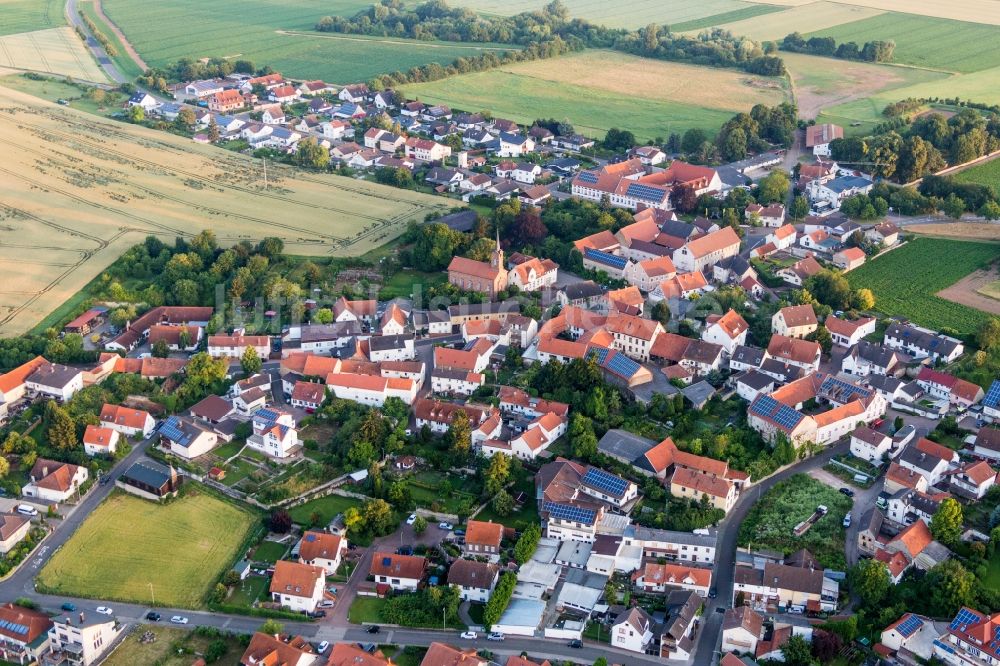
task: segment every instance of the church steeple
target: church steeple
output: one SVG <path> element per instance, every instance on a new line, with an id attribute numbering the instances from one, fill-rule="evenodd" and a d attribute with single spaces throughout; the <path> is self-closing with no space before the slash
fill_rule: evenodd
<path id="1" fill-rule="evenodd" d="M 499 230 L 497 227 L 495 245 L 491 258 L 491 266 L 498 269 L 503 269 L 504 263 L 504 254 L 499 241 Z"/>

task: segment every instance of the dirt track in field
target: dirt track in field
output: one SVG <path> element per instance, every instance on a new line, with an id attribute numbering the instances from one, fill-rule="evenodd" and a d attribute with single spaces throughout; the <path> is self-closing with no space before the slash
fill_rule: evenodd
<path id="1" fill-rule="evenodd" d="M 951 286 L 938 292 L 937 296 L 949 301 L 968 306 L 984 312 L 1000 316 L 1000 301 L 994 299 L 978 293 L 979 289 L 1000 279 L 1000 274 L 995 264 L 990 270 L 978 270 Z"/>

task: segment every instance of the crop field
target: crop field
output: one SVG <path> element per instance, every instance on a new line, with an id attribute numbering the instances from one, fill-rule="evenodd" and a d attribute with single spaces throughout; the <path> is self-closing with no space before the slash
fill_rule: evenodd
<path id="1" fill-rule="evenodd" d="M 113 494 L 92 513 L 63 547 L 56 552 L 39 574 L 38 581 L 56 594 L 145 603 L 151 600 L 150 583 L 156 604 L 178 607 L 199 607 L 210 586 L 223 570 L 231 566 L 244 539 L 256 520 L 250 513 L 210 495 L 189 490 L 183 497 L 167 504 L 160 504 L 120 492 Z"/>
<path id="2" fill-rule="evenodd" d="M 805 33 L 861 20 L 881 14 L 879 10 L 832 2 L 820 1 L 785 9 L 778 13 L 770 14 L 724 23 L 720 26 L 737 35 L 745 35 L 758 40 L 779 40 L 793 32 Z"/>
<path id="3" fill-rule="evenodd" d="M 157 131 L 107 120 L 0 87 L 0 178 L 4 184 L 0 196 L 0 268 L 9 277 L 0 288 L 0 335 L 17 335 L 28 330 L 97 275 L 129 247 L 151 233 L 167 240 L 212 228 L 224 245 L 271 235 L 281 237 L 289 254 L 357 256 L 398 237 L 410 220 L 422 220 L 427 212 L 449 208 L 452 201 L 328 174 L 309 174 L 278 165 L 268 165 L 268 188 L 264 187 L 261 164 L 254 159 Z"/>
<path id="4" fill-rule="evenodd" d="M 963 0 L 959 2 L 941 2 L 937 0 L 841 0 L 841 4 L 868 8 L 891 12 L 897 12 L 915 15 L 989 24 L 1000 25 L 1000 13 L 997 9 L 995 0 Z M 749 0 L 753 2 L 760 2 L 764 4 L 795 6 L 810 4 L 813 0 Z"/>
<path id="5" fill-rule="evenodd" d="M 838 42 L 853 40 L 859 44 L 872 40 L 893 40 L 896 45 L 893 62 L 942 70 L 968 73 L 1000 66 L 1000 25 L 989 25 L 895 13 L 884 13 L 877 16 L 811 32 L 808 36 L 834 37 Z"/>
<path id="6" fill-rule="evenodd" d="M 405 86 L 403 93 L 427 102 L 446 103 L 455 108 L 477 111 L 487 109 L 498 115 L 527 123 L 542 116 L 569 120 L 581 132 L 600 137 L 612 126 L 630 129 L 641 140 L 667 136 L 671 132 L 682 132 L 691 127 L 700 127 L 712 135 L 736 111 L 747 111 L 756 103 L 775 104 L 785 100 L 786 94 L 779 79 L 755 76 L 735 71 L 645 59 L 616 52 L 590 50 L 551 60 L 521 63 L 496 70 L 453 77 L 434 82 Z M 675 101 L 682 96 L 686 103 Z"/>
<path id="7" fill-rule="evenodd" d="M 101 4 L 109 17 L 118 26 L 145 61 L 152 66 L 161 66 L 181 58 L 226 57 L 248 58 L 259 65 L 270 65 L 288 76 L 300 78 L 319 78 L 334 83 L 344 84 L 368 79 L 376 75 L 432 62 L 447 64 L 461 56 L 475 55 L 485 50 L 506 50 L 517 47 L 375 38 L 314 32 L 313 27 L 322 16 L 334 14 L 350 15 L 371 5 L 368 0 L 289 0 L 247 0 L 234 12 L 232 4 L 221 0 L 177 0 L 166 3 L 150 3 L 143 0 L 106 0 Z"/>
<path id="8" fill-rule="evenodd" d="M 938 330 L 949 327 L 963 334 L 973 333 L 987 317 L 985 312 L 939 297 L 938 292 L 950 287 L 975 271 L 984 269 L 1000 255 L 995 244 L 933 238 L 916 238 L 905 245 L 848 273 L 847 278 L 853 288 L 870 288 L 876 297 L 876 309 L 886 314 L 904 316 L 918 324 Z"/>
<path id="9" fill-rule="evenodd" d="M 980 164 L 966 170 L 954 174 L 954 179 L 960 182 L 985 185 L 993 187 L 996 192 L 1000 193 L 1000 159 L 994 159 L 994 160 Z"/>
<path id="10" fill-rule="evenodd" d="M 107 80 L 103 73 L 81 40 L 71 27 L 64 26 L 57 28 L 0 36 L 0 67 L 11 68 L 56 74 L 93 82 L 103 82 Z"/>
<path id="11" fill-rule="evenodd" d="M 629 0 L 614 2 L 603 0 L 563 0 L 563 4 L 568 8 L 571 17 L 586 19 L 597 24 L 618 28 L 637 28 L 652 23 L 671 25 L 701 19 L 753 7 L 750 3 L 737 0 L 705 0 L 701 2 L 691 2 L 687 0 Z M 468 7 L 487 14 L 510 15 L 544 8 L 550 0 L 453 0 L 450 5 Z"/>
<path id="12" fill-rule="evenodd" d="M 136 61 L 133 57 L 115 29 L 98 10 L 94 0 L 82 0 L 76 4 L 79 11 L 96 26 L 98 30 L 109 40 L 116 52 L 114 56 L 108 56 L 111 61 L 122 74 L 131 80 L 141 76 L 147 68 Z"/>
<path id="13" fill-rule="evenodd" d="M 47 29 L 66 25 L 63 10 L 65 3 L 61 0 L 0 0 L 0 35 L 12 34 Z"/>

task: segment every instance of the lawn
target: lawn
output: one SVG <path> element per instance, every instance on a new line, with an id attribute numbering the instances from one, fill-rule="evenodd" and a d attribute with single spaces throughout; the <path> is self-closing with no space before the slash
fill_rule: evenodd
<path id="1" fill-rule="evenodd" d="M 392 39 L 382 39 L 314 32 L 315 23 L 325 15 L 351 15 L 372 5 L 368 0 L 248 0 L 240 4 L 240 11 L 232 11 L 232 5 L 221 0 L 178 0 L 166 3 L 150 3 L 143 0 L 106 0 L 103 4 L 106 13 L 119 27 L 147 63 L 152 66 L 161 66 L 182 58 L 235 57 L 250 59 L 260 66 L 269 65 L 288 76 L 302 78 L 320 78 L 330 82 L 344 84 L 368 79 L 376 75 L 433 62 L 448 64 L 460 56 L 473 55 L 488 49 L 517 47 Z"/>
<path id="2" fill-rule="evenodd" d="M 996 245 L 955 240 L 930 238 L 915 238 L 902 247 L 873 260 L 846 275 L 853 288 L 871 288 L 876 298 L 876 309 L 886 314 L 904 316 L 918 324 L 935 329 L 950 328 L 962 334 L 971 334 L 989 316 L 984 312 L 937 297 L 937 292 L 957 282 L 974 271 L 985 267 L 998 256 Z"/>
<path id="3" fill-rule="evenodd" d="M 241 451 L 245 445 L 245 440 L 241 439 L 235 439 L 219 447 L 212 452 L 215 456 L 222 460 L 229 459 Z"/>
<path id="4" fill-rule="evenodd" d="M 288 551 L 288 545 L 276 542 L 265 540 L 259 544 L 251 555 L 252 561 L 269 563 L 273 563 L 283 558 Z"/>
<path id="5" fill-rule="evenodd" d="M 360 507 L 361 501 L 357 499 L 338 495 L 328 495 L 297 506 L 289 510 L 293 521 L 301 525 L 309 525 L 312 512 L 318 512 L 320 516 L 320 525 L 326 525 L 337 515 L 344 512 L 349 507 Z"/>
<path id="6" fill-rule="evenodd" d="M 566 119 L 581 133 L 601 138 L 610 127 L 628 128 L 641 142 L 698 127 L 712 135 L 737 111 L 748 111 L 755 103 L 776 104 L 786 99 L 783 81 L 775 78 L 752 76 L 736 71 L 646 59 L 612 51 L 588 50 L 551 60 L 520 63 L 494 70 L 451 77 L 438 81 L 404 86 L 404 95 L 432 103 L 444 103 L 458 109 L 477 111 L 484 109 L 525 124 L 542 117 Z"/>
<path id="7" fill-rule="evenodd" d="M 56 552 L 36 579 L 40 587 L 53 594 L 147 603 L 153 600 L 159 605 L 182 607 L 200 607 L 209 588 L 239 555 L 238 551 L 256 520 L 250 512 L 190 486 L 182 497 L 165 504 L 158 504 L 116 491 L 91 514 L 66 544 Z"/>
<path id="8" fill-rule="evenodd" d="M 354 624 L 373 623 L 381 623 L 380 610 L 385 600 L 376 597 L 356 596 L 349 609 L 348 621 Z"/>
<path id="9" fill-rule="evenodd" d="M 837 42 L 854 41 L 859 45 L 872 40 L 893 40 L 896 45 L 893 62 L 897 63 L 948 71 L 969 73 L 1000 66 L 1000 26 L 890 12 L 812 32 L 805 36 L 833 37 Z"/>
<path id="10" fill-rule="evenodd" d="M 522 529 L 533 523 L 538 523 L 537 503 L 535 499 L 534 480 L 530 474 L 524 473 L 508 491 L 515 497 L 521 492 L 525 493 L 526 501 L 510 515 L 500 516 L 495 511 L 490 503 L 474 519 L 481 521 L 496 522 Z"/>
<path id="11" fill-rule="evenodd" d="M 151 624 L 138 626 L 135 631 L 129 634 L 107 659 L 103 662 L 104 666 L 134 666 L 138 664 L 156 664 L 160 666 L 189 666 L 195 659 L 195 655 L 201 655 L 215 639 L 198 635 L 186 629 Z M 238 638 L 221 638 L 226 642 L 228 649 L 224 656 L 214 663 L 221 666 L 238 666 L 244 649 Z M 139 638 L 147 632 L 152 632 L 156 638 L 153 642 L 143 643 Z"/>
<path id="12" fill-rule="evenodd" d="M 845 563 L 843 518 L 852 506 L 852 500 L 841 494 L 837 490 L 805 474 L 797 474 L 776 485 L 758 501 L 740 526 L 738 544 L 743 547 L 749 546 L 753 549 L 772 549 L 788 554 L 803 548 L 808 549 L 824 567 L 845 570 Z M 811 516 L 818 505 L 825 505 L 830 513 L 820 518 L 802 537 L 795 537 L 793 532 L 796 525 Z"/>
<path id="13" fill-rule="evenodd" d="M 240 606 L 249 608 L 253 606 L 255 602 L 265 599 L 269 596 L 269 578 L 262 576 L 248 576 L 241 584 L 234 589 L 231 595 L 224 603 L 228 606 Z"/>
<path id="14" fill-rule="evenodd" d="M 1000 552 L 995 552 L 993 556 L 988 560 L 986 574 L 981 578 L 981 582 L 989 589 L 994 592 L 1000 592 Z"/>
<path id="15" fill-rule="evenodd" d="M 62 0 L 0 0 L 0 14 L 3 18 L 0 22 L 0 35 L 12 34 L 52 28 L 66 25 L 63 9 L 65 4 Z"/>
<path id="16" fill-rule="evenodd" d="M 439 286 L 447 282 L 447 275 L 442 272 L 429 273 L 408 269 L 403 269 L 391 276 L 379 290 L 379 300 L 390 300 L 394 298 L 410 298 L 417 290 L 426 290 L 432 287 Z"/>
<path id="17" fill-rule="evenodd" d="M 993 187 L 995 192 L 1000 192 L 1000 159 L 993 160 L 960 172 L 954 175 L 954 179 L 960 182 L 967 183 L 974 183 Z"/>

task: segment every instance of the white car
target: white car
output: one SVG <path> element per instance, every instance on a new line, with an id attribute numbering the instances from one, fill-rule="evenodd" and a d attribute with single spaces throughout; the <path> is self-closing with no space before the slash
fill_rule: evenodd
<path id="1" fill-rule="evenodd" d="M 462 633 L 460 637 L 463 639 L 472 640 L 476 640 L 478 636 L 476 632 L 471 631 L 467 631 Z"/>
<path id="2" fill-rule="evenodd" d="M 322 654 L 329 648 L 329 644 L 330 645 L 328 641 L 322 641 L 317 647 L 317 653 Z"/>
<path id="3" fill-rule="evenodd" d="M 408 525 L 413 525 L 415 522 L 416 518 L 416 514 L 409 514 L 411 515 L 407 518 L 406 523 Z"/>
<path id="4" fill-rule="evenodd" d="M 336 603 L 333 601 L 328 600 L 324 600 L 318 604 L 318 608 L 331 608 L 335 607 Z"/>
<path id="5" fill-rule="evenodd" d="M 450 523 L 446 522 L 441 522 L 438 526 L 438 527 L 443 530 L 450 531 L 454 528 L 453 527 Z"/>
<path id="6" fill-rule="evenodd" d="M 96 612 L 100 614 L 109 616 L 113 615 L 113 611 L 110 607 L 101 606 L 96 608 Z"/>
<path id="7" fill-rule="evenodd" d="M 170 622 L 175 624 L 179 624 L 186 625 L 189 621 L 187 617 L 181 616 L 173 616 L 170 618 Z"/>
<path id="8" fill-rule="evenodd" d="M 487 635 L 487 640 L 494 641 L 504 641 L 504 634 L 500 632 L 492 632 Z"/>

